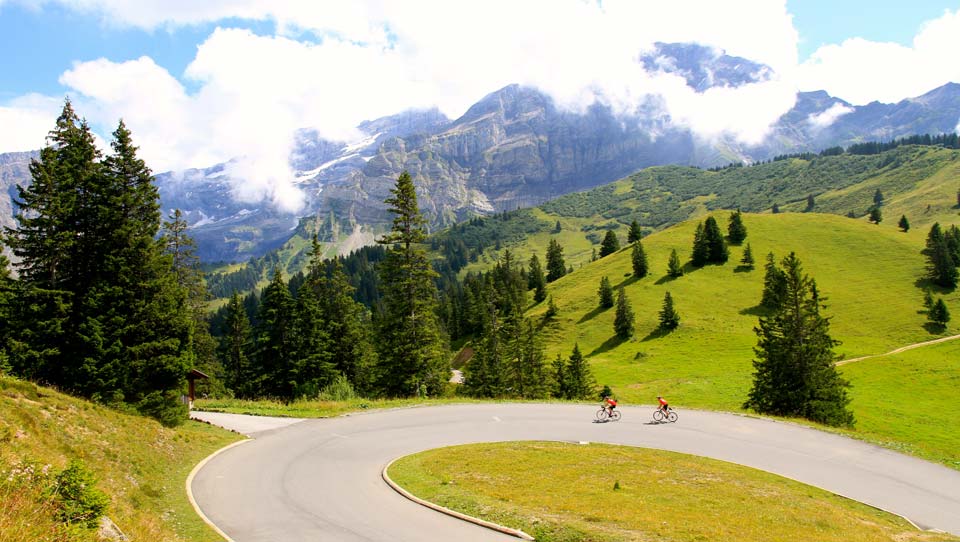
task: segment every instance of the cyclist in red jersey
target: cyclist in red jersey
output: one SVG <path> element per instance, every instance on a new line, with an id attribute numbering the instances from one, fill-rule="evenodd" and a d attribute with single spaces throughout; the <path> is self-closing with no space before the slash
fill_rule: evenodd
<path id="1" fill-rule="evenodd" d="M 604 399 L 605 404 L 604 407 L 608 411 L 608 415 L 612 415 L 613 411 L 617 405 L 617 401 L 609 396 L 605 396 Z"/>
<path id="2" fill-rule="evenodd" d="M 664 415 L 667 415 L 668 411 L 668 403 L 663 397 L 658 395 L 657 398 L 660 405 L 658 409 L 662 411 Z"/>

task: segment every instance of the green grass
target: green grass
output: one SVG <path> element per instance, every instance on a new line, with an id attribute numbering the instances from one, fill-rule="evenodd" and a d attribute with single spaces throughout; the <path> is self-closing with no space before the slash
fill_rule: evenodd
<path id="1" fill-rule="evenodd" d="M 758 319 L 757 305 L 761 297 L 765 254 L 773 250 L 777 260 L 794 250 L 826 299 L 825 314 L 831 318 L 831 335 L 843 343 L 835 351 L 844 358 L 883 353 L 904 345 L 936 338 L 924 326 L 926 319 L 921 313 L 923 292 L 916 282 L 923 273 L 924 260 L 919 253 L 921 240 L 884 225 L 878 226 L 833 215 L 800 214 L 744 215 L 748 239 L 759 265 L 752 271 L 737 270 L 743 247 L 731 247 L 730 262 L 689 271 L 675 280 L 665 276 L 669 251 L 676 248 L 683 260 L 688 260 L 696 220 L 647 237 L 643 241 L 652 274 L 640 280 L 632 278 L 629 247 L 593 263 L 549 285 L 548 291 L 559 308 L 559 317 L 543 329 L 549 360 L 558 353 L 568 356 L 576 342 L 589 359 L 599 384 L 609 384 L 620 398 L 629 402 L 651 402 L 659 393 L 682 405 L 729 410 L 739 410 L 751 383 L 756 336 L 753 329 Z M 615 288 L 623 286 L 636 315 L 636 337 L 624 342 L 616 340 L 613 329 L 614 309 L 598 310 L 596 291 L 602 277 L 608 275 Z M 663 337 L 655 333 L 663 296 L 669 290 L 682 320 L 679 329 Z M 956 292 L 942 294 L 952 312 L 960 315 L 960 295 Z M 539 319 L 546 308 L 543 303 L 530 309 L 528 315 Z M 725 227 L 729 212 L 715 215 Z"/>
<path id="2" fill-rule="evenodd" d="M 33 463 L 40 468 L 47 464 L 52 471 L 60 471 L 70 459 L 78 459 L 97 476 L 99 488 L 111 498 L 107 513 L 132 540 L 208 542 L 221 540 L 195 513 L 186 496 L 184 483 L 191 469 L 207 455 L 241 437 L 235 434 L 200 422 L 188 422 L 176 429 L 168 429 L 147 418 L 125 414 L 36 385 L 6 377 L 0 377 L 0 533 L 0 542 L 21 542 L 25 540 L 88 540 L 83 536 L 58 533 L 59 528 L 52 519 L 50 506 L 37 500 L 37 488 L 13 487 L 4 483 L 14 465 Z"/>
<path id="3" fill-rule="evenodd" d="M 842 366 L 841 373 L 853 383 L 852 406 L 858 421 L 855 436 L 865 436 L 875 442 L 960 469 L 960 431 L 956 422 L 960 417 L 960 339 L 923 347 L 894 355 L 864 360 Z"/>
<path id="4" fill-rule="evenodd" d="M 804 540 L 829 541 L 958 540 L 951 536 L 919 532 L 900 518 L 801 483 L 729 463 L 677 453 L 608 445 L 583 445 L 549 442 L 509 442 L 441 448 L 406 457 L 393 464 L 388 472 L 395 481 L 414 494 L 437 504 L 527 532 L 541 542 L 634 541 L 783 541 Z"/>

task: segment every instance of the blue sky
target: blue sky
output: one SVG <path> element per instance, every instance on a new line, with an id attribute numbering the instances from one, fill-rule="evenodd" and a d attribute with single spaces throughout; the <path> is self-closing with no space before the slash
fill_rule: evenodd
<path id="1" fill-rule="evenodd" d="M 799 50 L 801 61 L 805 60 L 819 47 L 833 43 L 840 43 L 848 38 L 859 37 L 878 42 L 894 42 L 905 46 L 910 44 L 924 22 L 938 18 L 948 9 L 957 10 L 960 6 L 960 2 L 940 0 L 789 0 L 786 5 L 794 17 L 794 23 L 800 35 Z"/>
<path id="2" fill-rule="evenodd" d="M 0 152 L 39 149 L 67 95 L 104 140 L 122 117 L 132 130 L 144 158 L 158 171 L 203 167 L 243 156 L 252 185 L 249 198 L 297 196 L 288 159 L 296 129 L 313 128 L 329 139 L 349 142 L 365 137 L 355 129 L 360 122 L 412 108 L 436 107 L 453 119 L 488 93 L 512 82 L 534 86 L 551 95 L 561 108 L 581 109 L 598 100 L 618 110 L 629 110 L 649 96 L 658 95 L 669 118 L 708 139 L 726 133 L 747 143 L 761 140 L 773 122 L 793 106 L 798 91 L 824 90 L 853 104 L 896 101 L 920 95 L 951 81 L 960 82 L 960 64 L 954 59 L 960 28 L 960 1 L 831 0 L 428 0 L 395 2 L 391 0 L 307 1 L 251 0 L 0 0 Z M 636 57 L 655 42 L 696 42 L 771 66 L 776 78 L 737 89 L 718 88 L 697 92 L 672 75 L 644 71 Z"/>

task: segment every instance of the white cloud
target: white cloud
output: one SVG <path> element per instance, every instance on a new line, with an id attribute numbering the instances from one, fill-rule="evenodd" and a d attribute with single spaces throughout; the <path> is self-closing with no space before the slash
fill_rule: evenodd
<path id="1" fill-rule="evenodd" d="M 48 132 L 53 128 L 63 105 L 63 100 L 33 94 L 16 98 L 5 106 L 0 106 L 0 136 L 0 151 L 5 152 L 28 151 L 36 150 L 44 146 Z"/>
<path id="2" fill-rule="evenodd" d="M 851 38 L 842 43 L 823 46 L 798 68 L 798 74 L 802 90 L 823 89 L 853 104 L 860 105 L 873 101 L 896 102 L 905 98 L 918 96 L 951 81 L 960 81 L 960 63 L 956 62 L 956 36 L 960 34 L 960 10 L 953 12 L 948 10 L 940 18 L 928 21 L 914 38 L 912 46 L 868 41 L 861 38 Z"/>
<path id="3" fill-rule="evenodd" d="M 340 3 L 287 0 L 141 0 L 8 0 L 36 6 L 55 2 L 99 17 L 104 24 L 153 30 L 236 18 L 276 22 L 278 36 L 259 36 L 245 30 L 218 28 L 197 48 L 196 57 L 183 74 L 172 74 L 148 57 L 124 62 L 102 59 L 78 62 L 59 79 L 77 102 L 77 109 L 106 134 L 121 116 L 132 130 L 143 157 L 157 171 L 201 167 L 231 160 L 231 172 L 244 180 L 234 188 L 238 198 L 248 201 L 269 199 L 285 210 L 297 210 L 304 199 L 295 186 L 287 161 L 296 128 L 315 128 L 328 139 L 347 140 L 357 137 L 354 128 L 359 122 L 411 108 L 436 106 L 453 118 L 485 94 L 509 83 L 533 85 L 549 93 L 564 107 L 582 108 L 599 99 L 621 111 L 630 111 L 654 95 L 673 119 L 707 138 L 732 133 L 745 142 L 757 142 L 795 100 L 798 37 L 784 0 L 638 2 L 634 0 L 421 1 L 395 2 L 372 0 Z M 646 73 L 636 59 L 655 42 L 699 42 L 773 67 L 777 76 L 766 82 L 696 93 L 675 75 Z M 25 148 L 39 148 L 63 100 L 55 99 L 52 117 L 21 101 L 0 109 L 0 123 L 18 128 L 1 136 L 0 149 Z M 930 24 L 915 44 L 941 44 L 952 28 Z"/>
<path id="4" fill-rule="evenodd" d="M 841 103 L 834 103 L 831 107 L 824 111 L 816 114 L 810 114 L 807 119 L 808 123 L 815 128 L 825 128 L 830 126 L 840 117 L 854 111 L 854 109 Z"/>

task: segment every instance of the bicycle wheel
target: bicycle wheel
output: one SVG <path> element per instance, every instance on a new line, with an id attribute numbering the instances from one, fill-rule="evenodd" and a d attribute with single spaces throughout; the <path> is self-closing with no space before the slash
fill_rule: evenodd
<path id="1" fill-rule="evenodd" d="M 608 415 L 606 409 L 602 408 L 596 413 L 596 419 L 599 421 L 603 421 L 607 419 Z"/>
<path id="2" fill-rule="evenodd" d="M 663 414 L 661 410 L 658 409 L 654 411 L 653 415 L 653 419 L 657 422 L 662 422 L 664 418 Z"/>
<path id="3" fill-rule="evenodd" d="M 611 420 L 614 421 L 619 421 L 621 417 L 621 412 L 618 410 L 614 410 L 612 414 L 611 415 Z"/>
<path id="4" fill-rule="evenodd" d="M 667 418 L 669 422 L 676 422 L 678 418 L 678 416 L 675 412 L 671 410 L 668 414 Z"/>

